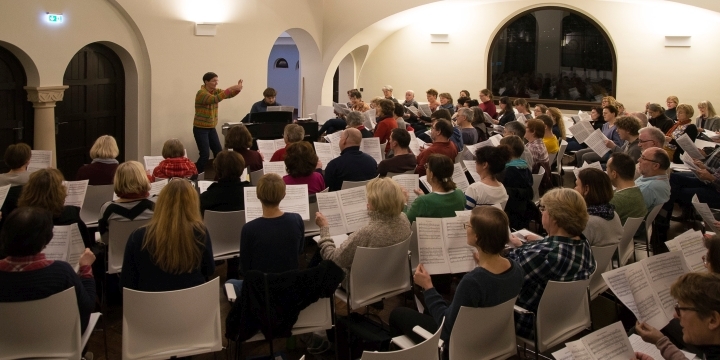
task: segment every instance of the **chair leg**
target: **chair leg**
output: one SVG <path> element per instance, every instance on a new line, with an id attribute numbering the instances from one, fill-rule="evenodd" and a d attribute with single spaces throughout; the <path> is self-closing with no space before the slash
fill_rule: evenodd
<path id="1" fill-rule="evenodd" d="M 105 312 L 101 317 L 102 317 L 103 325 L 104 347 L 105 359 L 109 359 L 108 350 L 107 336 L 108 328 L 107 323 L 105 319 L 107 315 Z"/>

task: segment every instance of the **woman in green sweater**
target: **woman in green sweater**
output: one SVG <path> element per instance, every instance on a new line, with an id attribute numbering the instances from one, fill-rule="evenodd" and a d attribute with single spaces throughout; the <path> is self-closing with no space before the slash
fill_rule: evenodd
<path id="1" fill-rule="evenodd" d="M 419 195 L 410 208 L 406 208 L 405 212 L 410 222 L 414 222 L 417 217 L 433 218 L 456 217 L 455 211 L 460 211 L 464 210 L 465 200 L 465 196 L 461 189 L 457 189 L 452 179 L 454 168 L 453 160 L 446 156 L 441 154 L 433 154 L 429 156 L 425 166 L 428 182 L 431 186 L 432 192 L 424 196 L 419 189 L 414 190 Z M 408 198 L 406 193 L 406 203 Z"/>

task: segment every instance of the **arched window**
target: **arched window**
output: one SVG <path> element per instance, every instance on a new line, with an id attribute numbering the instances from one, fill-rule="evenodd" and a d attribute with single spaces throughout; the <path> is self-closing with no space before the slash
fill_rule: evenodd
<path id="1" fill-rule="evenodd" d="M 583 15 L 566 8 L 552 7 L 544 7 L 530 10 L 511 19 L 493 40 L 488 63 L 488 87 L 496 97 L 503 96 L 531 98 L 530 102 L 541 103 L 551 106 L 562 106 L 569 109 L 589 107 L 593 103 L 600 102 L 603 96 L 615 96 L 616 70 L 616 57 L 607 35 L 595 22 Z"/>
<path id="2" fill-rule="evenodd" d="M 286 59 L 282 58 L 278 58 L 275 62 L 275 68 L 288 68 L 288 63 Z"/>

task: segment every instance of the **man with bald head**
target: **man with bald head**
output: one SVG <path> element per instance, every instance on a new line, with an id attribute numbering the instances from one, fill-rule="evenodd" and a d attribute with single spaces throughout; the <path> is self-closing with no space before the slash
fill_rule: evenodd
<path id="1" fill-rule="evenodd" d="M 642 152 L 642 154 L 638 161 L 638 169 L 641 176 L 634 181 L 642 193 L 648 212 L 650 212 L 655 206 L 666 203 L 669 199 L 670 195 L 670 186 L 667 173 L 670 164 L 670 160 L 668 154 L 663 149 L 655 147 L 651 147 Z"/>
<path id="2" fill-rule="evenodd" d="M 377 176 L 377 162 L 370 156 L 360 151 L 360 145 L 362 138 L 362 133 L 357 129 L 353 128 L 349 128 L 343 131 L 339 142 L 339 146 L 341 150 L 341 155 L 328 163 L 325 170 L 325 184 L 329 187 L 329 191 L 336 191 L 341 189 L 343 181 L 362 181 L 369 180 Z"/>

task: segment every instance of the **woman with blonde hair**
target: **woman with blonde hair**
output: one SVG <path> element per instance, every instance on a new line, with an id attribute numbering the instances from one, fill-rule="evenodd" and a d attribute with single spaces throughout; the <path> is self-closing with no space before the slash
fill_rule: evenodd
<path id="1" fill-rule="evenodd" d="M 49 211 L 52 213 L 54 225 L 68 225 L 77 224 L 86 247 L 91 248 L 95 243 L 94 239 L 90 238 L 86 225 L 80 217 L 80 208 L 75 206 L 65 205 L 65 201 L 67 194 L 67 190 L 63 183 L 64 179 L 62 174 L 59 170 L 52 168 L 48 168 L 35 171 L 30 176 L 28 183 L 24 185 L 18 201 L 17 207 L 23 207 L 28 206 L 41 208 Z"/>
<path id="2" fill-rule="evenodd" d="M 698 135 L 699 131 L 696 125 L 691 123 L 694 110 L 692 106 L 687 104 L 679 104 L 674 110 L 678 121 L 665 133 L 666 142 L 665 149 L 674 163 L 681 163 L 680 156 L 683 152 L 676 141 L 677 139 L 685 134 L 694 142 Z"/>
<path id="3" fill-rule="evenodd" d="M 671 95 L 666 99 L 667 110 L 665 110 L 665 115 L 669 118 L 675 121 L 678 121 L 677 116 L 676 109 L 678 105 L 679 107 L 679 100 L 677 96 L 673 96 Z"/>
<path id="4" fill-rule="evenodd" d="M 565 122 L 561 111 L 556 107 L 549 107 L 546 112 L 552 119 L 554 124 L 552 128 L 553 134 L 557 137 L 559 141 L 566 139 L 566 135 Z"/>
<path id="5" fill-rule="evenodd" d="M 182 179 L 172 179 L 160 192 L 153 216 L 148 225 L 137 229 L 130 235 L 125 249 L 121 279 L 122 286 L 134 290 L 155 292 L 178 290 L 196 286 L 205 283 L 215 270 L 210 235 L 204 225 L 200 213 L 199 198 L 196 190 L 189 181 Z"/>
<path id="6" fill-rule="evenodd" d="M 114 187 L 114 191 L 118 198 L 103 204 L 100 210 L 101 217 L 98 221 L 98 225 L 99 231 L 104 240 L 107 240 L 107 236 L 109 220 L 129 221 L 138 220 L 146 220 L 152 218 L 155 205 L 153 201 L 149 200 L 149 191 L 151 187 L 142 164 L 135 161 L 128 161 L 119 165 L 113 180 Z"/>
<path id="7" fill-rule="evenodd" d="M 91 163 L 84 165 L 77 171 L 76 180 L 89 180 L 89 185 L 93 186 L 98 185 L 108 185 L 112 183 L 115 172 L 119 164 L 116 158 L 119 154 L 119 150 L 115 138 L 108 135 L 103 135 L 98 138 L 90 150 Z"/>
<path id="8" fill-rule="evenodd" d="M 707 100 L 705 100 L 698 103 L 698 108 L 700 115 L 696 120 L 696 125 L 698 128 L 698 132 L 702 132 L 705 130 L 716 131 L 720 130 L 720 117 L 718 117 L 716 112 L 711 102 Z"/>
<path id="9" fill-rule="evenodd" d="M 601 108 L 603 108 L 609 105 L 616 106 L 616 99 L 612 96 L 606 96 L 602 98 L 601 104 Z"/>
<path id="10" fill-rule="evenodd" d="M 351 268 L 352 263 L 357 247 L 379 248 L 394 245 L 406 240 L 411 235 L 410 222 L 402 211 L 404 207 L 404 197 L 401 186 L 390 178 L 374 178 L 366 185 L 368 214 L 370 219 L 368 224 L 354 232 L 337 248 L 330 234 L 328 221 L 322 213 L 317 212 L 316 223 L 320 228 L 320 240 L 318 244 L 321 257 L 325 260 L 331 260 L 347 271 Z"/>
<path id="11" fill-rule="evenodd" d="M 162 151 L 163 159 L 153 171 L 152 176 L 156 178 L 162 178 L 183 177 L 188 178 L 198 174 L 195 164 L 185 156 L 185 149 L 183 144 L 177 139 L 169 139 L 164 143 Z"/>
<path id="12" fill-rule="evenodd" d="M 542 214 L 542 224 L 548 235 L 544 238 L 526 236 L 527 244 L 514 236 L 510 236 L 510 242 L 517 247 L 508 253 L 508 258 L 517 262 L 525 271 L 524 283 L 516 304 L 529 311 L 536 312 L 541 298 L 548 281 L 572 281 L 588 279 L 595 270 L 595 261 L 592 255 L 591 248 L 583 233 L 589 218 L 585 201 L 581 195 L 573 189 L 563 188 L 549 190 L 542 198 L 538 207 Z M 533 319 L 525 313 L 515 317 L 517 336 L 530 337 L 533 333 Z"/>

